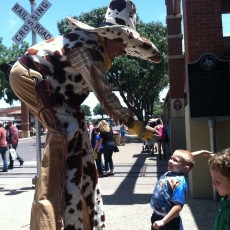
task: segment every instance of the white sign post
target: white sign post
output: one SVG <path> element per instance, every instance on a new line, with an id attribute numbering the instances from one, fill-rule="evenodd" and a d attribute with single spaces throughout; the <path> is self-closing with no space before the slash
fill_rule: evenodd
<path id="1" fill-rule="evenodd" d="M 47 0 L 43 0 L 40 4 L 34 11 L 32 14 L 25 10 L 21 5 L 17 3 L 13 6 L 11 10 L 17 15 L 24 21 L 24 23 L 14 36 L 12 39 L 16 44 L 20 44 L 25 38 L 32 29 L 35 33 L 36 33 L 44 40 L 51 39 L 52 35 L 47 29 L 38 22 L 50 7 L 52 4 Z"/>
<path id="2" fill-rule="evenodd" d="M 20 4 L 16 3 L 11 10 L 21 18 L 24 22 L 22 26 L 17 32 L 12 39 L 15 43 L 19 45 L 23 41 L 30 31 L 32 31 L 32 45 L 36 45 L 36 34 L 37 34 L 44 40 L 51 39 L 52 35 L 47 29 L 38 22 L 50 7 L 52 4 L 47 0 L 43 0 L 40 4 L 35 10 L 34 6 L 37 4 L 35 4 L 35 0 L 30 0 L 31 6 L 31 14 L 24 9 Z M 36 126 L 36 144 L 37 166 L 37 175 L 32 179 L 32 183 L 36 186 L 38 175 L 40 174 L 41 158 L 41 135 L 40 133 L 41 127 L 39 122 L 36 118 L 35 122 Z"/>

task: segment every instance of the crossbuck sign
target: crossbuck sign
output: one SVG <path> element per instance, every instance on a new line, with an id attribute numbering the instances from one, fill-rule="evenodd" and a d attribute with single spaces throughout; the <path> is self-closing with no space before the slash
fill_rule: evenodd
<path id="1" fill-rule="evenodd" d="M 51 39 L 52 35 L 47 29 L 38 22 L 50 7 L 52 5 L 49 1 L 45 0 L 43 0 L 40 4 L 34 11 L 32 14 L 31 14 L 24 9 L 20 4 L 16 3 L 11 10 L 21 18 L 24 22 L 22 26 L 14 36 L 12 39 L 16 44 L 20 44 L 25 38 L 32 29 L 35 32 L 44 40 Z"/>

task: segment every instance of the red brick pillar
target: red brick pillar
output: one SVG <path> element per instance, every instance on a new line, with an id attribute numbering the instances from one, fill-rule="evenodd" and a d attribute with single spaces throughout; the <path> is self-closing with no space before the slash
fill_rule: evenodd
<path id="1" fill-rule="evenodd" d="M 21 107 L 22 121 L 21 126 L 22 124 L 22 136 L 23 138 L 28 137 L 29 137 L 29 110 L 27 106 L 26 107 L 25 103 L 21 102 Z"/>
<path id="2" fill-rule="evenodd" d="M 186 147 L 185 133 L 184 116 L 184 78 L 185 70 L 184 59 L 184 55 L 182 49 L 182 42 L 183 38 L 182 29 L 182 17 L 180 5 L 181 5 L 181 0 L 166 0 L 166 5 L 167 15 L 166 19 L 167 25 L 168 53 L 168 67 L 170 90 L 169 106 L 170 108 L 170 118 L 169 123 L 171 132 L 170 137 L 170 144 L 171 152 L 175 152 L 175 149 L 182 148 Z M 176 104 L 180 103 L 179 108 Z"/>

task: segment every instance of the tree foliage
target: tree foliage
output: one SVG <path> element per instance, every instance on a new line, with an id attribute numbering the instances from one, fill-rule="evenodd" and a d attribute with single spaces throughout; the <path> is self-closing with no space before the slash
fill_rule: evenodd
<path id="1" fill-rule="evenodd" d="M 107 7 L 99 7 L 101 8 L 94 9 L 91 11 L 86 13 L 82 13 L 77 17 L 78 16 L 74 16 L 72 17 L 93 27 L 100 27 L 101 24 L 104 18 L 104 17 Z M 70 27 L 69 28 L 68 20 L 66 19 L 64 19 L 57 23 L 58 29 L 60 34 L 64 34 L 72 31 Z"/>
<path id="2" fill-rule="evenodd" d="M 20 46 L 15 44 L 12 45 L 12 47 L 8 48 L 2 44 L 2 40 L 3 40 L 0 36 L 0 65 L 4 63 L 11 63 L 17 60 L 17 58 L 23 55 L 28 47 L 29 46 L 27 42 L 23 42 Z M 8 103 L 11 105 L 13 102 L 13 100 L 18 100 L 18 99 L 12 90 L 8 81 L 6 80 L 5 75 L 6 74 L 1 71 L 0 72 L 0 99 L 4 99 L 6 103 Z"/>
<path id="3" fill-rule="evenodd" d="M 94 107 L 93 111 L 94 115 L 101 115 L 102 116 L 102 120 L 105 113 L 100 103 L 99 103 Z"/>
<path id="4" fill-rule="evenodd" d="M 153 111 L 151 115 L 151 116 L 155 118 L 162 117 L 163 115 L 163 111 L 162 106 L 160 101 L 159 101 L 155 103 L 154 106 Z"/>
<path id="5" fill-rule="evenodd" d="M 90 109 L 91 108 L 87 105 L 83 105 L 85 104 L 81 105 L 81 107 L 84 111 L 85 112 L 85 116 L 92 116 Z"/>
<path id="6" fill-rule="evenodd" d="M 128 108 L 137 116 L 139 120 L 143 120 L 143 113 L 153 115 L 154 107 L 158 102 L 159 105 L 159 94 L 162 89 L 166 87 L 168 83 L 167 68 L 167 52 L 166 29 L 161 22 L 155 22 L 145 23 L 137 19 L 137 31 L 143 36 L 149 39 L 157 46 L 161 53 L 161 63 L 157 64 L 152 63 L 136 58 L 128 56 L 123 56 L 115 58 L 112 63 L 112 67 L 109 71 L 107 76 L 110 83 L 112 83 L 115 88 L 118 89 L 120 94 Z M 83 13 L 78 17 L 75 18 L 93 27 L 99 27 L 104 17 L 106 11 L 106 7 L 95 9 L 87 13 Z M 59 31 L 62 34 L 71 31 L 66 20 L 62 20 L 58 25 Z"/>
<path id="7" fill-rule="evenodd" d="M 160 23 L 155 23 L 153 22 L 146 24 L 139 22 L 138 26 L 138 30 L 140 34 L 149 39 L 157 46 L 161 53 L 161 63 L 157 64 L 154 64 L 140 59 L 127 56 L 124 56 L 114 59 L 112 68 L 110 70 L 108 76 L 109 80 L 113 85 L 117 87 L 121 96 L 126 104 L 130 110 L 132 110 L 139 120 L 143 120 L 143 110 L 146 115 L 150 114 L 151 116 L 153 113 L 154 106 L 159 100 L 159 94 L 162 89 L 168 84 L 167 67 L 167 51 L 166 34 L 165 27 Z"/>

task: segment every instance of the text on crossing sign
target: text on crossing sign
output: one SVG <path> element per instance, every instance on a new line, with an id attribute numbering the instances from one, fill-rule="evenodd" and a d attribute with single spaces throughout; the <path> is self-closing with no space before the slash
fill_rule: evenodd
<path id="1" fill-rule="evenodd" d="M 16 44 L 20 44 L 25 38 L 32 29 L 35 32 L 44 40 L 51 39 L 52 35 L 47 29 L 38 22 L 50 7 L 52 5 L 49 1 L 45 0 L 43 0 L 39 5 L 34 11 L 32 14 L 31 14 L 24 9 L 21 5 L 17 3 L 13 6 L 11 10 L 21 18 L 24 22 L 24 23 L 14 36 L 12 39 Z"/>

